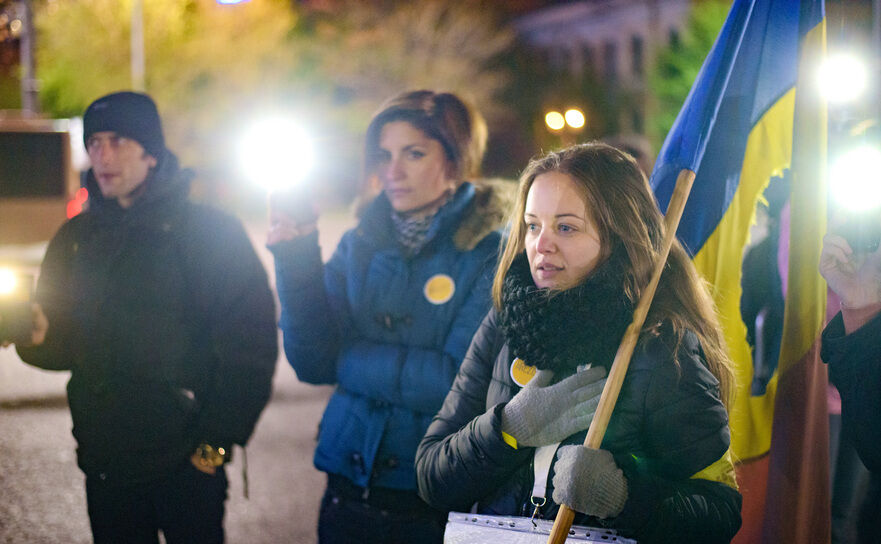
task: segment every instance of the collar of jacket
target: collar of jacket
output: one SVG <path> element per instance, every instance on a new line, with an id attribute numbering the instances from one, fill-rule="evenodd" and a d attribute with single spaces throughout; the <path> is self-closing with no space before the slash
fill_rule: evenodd
<path id="1" fill-rule="evenodd" d="M 424 248 L 430 246 L 432 242 L 447 233 L 452 233 L 454 244 L 460 251 L 468 251 L 472 249 L 489 234 L 501 226 L 507 211 L 508 197 L 511 191 L 500 182 L 490 182 L 478 184 L 463 182 L 448 202 L 437 212 L 427 234 Z M 392 210 L 391 205 L 384 193 L 380 193 L 366 209 L 358 228 L 359 232 L 379 246 L 390 246 L 396 244 L 393 225 L 391 217 Z"/>
<path id="2" fill-rule="evenodd" d="M 121 220 L 125 215 L 132 220 L 145 215 L 149 215 L 158 207 L 174 201 L 183 201 L 188 198 L 193 172 L 188 169 L 181 169 L 177 158 L 172 152 L 165 150 L 157 162 L 157 166 L 150 171 L 146 180 L 144 193 L 134 200 L 131 207 L 127 209 L 121 208 L 115 199 L 110 200 L 103 198 L 92 168 L 83 174 L 82 184 L 88 191 L 89 197 L 88 204 L 90 213 L 108 220 Z"/>

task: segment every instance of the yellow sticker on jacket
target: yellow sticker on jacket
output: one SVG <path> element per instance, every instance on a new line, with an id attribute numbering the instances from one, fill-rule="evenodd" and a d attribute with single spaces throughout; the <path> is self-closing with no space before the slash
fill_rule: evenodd
<path id="1" fill-rule="evenodd" d="M 522 387 L 528 384 L 535 375 L 537 371 L 536 367 L 528 365 L 521 358 L 515 358 L 511 365 L 510 370 L 511 379 L 518 385 Z"/>
<path id="2" fill-rule="evenodd" d="M 455 284 L 453 278 L 445 274 L 436 274 L 427 281 L 424 287 L 424 294 L 427 300 L 433 304 L 439 305 L 448 302 L 453 296 L 455 292 Z"/>

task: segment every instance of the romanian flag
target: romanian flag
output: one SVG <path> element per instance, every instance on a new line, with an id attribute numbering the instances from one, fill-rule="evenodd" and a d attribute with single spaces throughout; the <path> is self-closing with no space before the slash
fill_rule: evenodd
<path id="1" fill-rule="evenodd" d="M 679 170 L 690 169 L 697 175 L 677 233 L 702 275 L 709 282 L 734 365 L 737 382 L 736 397 L 731 414 L 732 452 L 738 463 L 738 477 L 744 500 L 744 523 L 735 543 L 830 542 L 828 424 L 825 369 L 819 361 L 819 340 L 824 321 L 826 287 L 817 270 L 825 226 L 826 110 L 811 76 L 825 53 L 825 18 L 822 0 L 735 0 L 727 19 L 659 155 L 650 181 L 662 210 L 667 208 Z M 758 201 L 772 177 L 781 176 L 787 168 L 791 178 L 789 262 L 782 342 L 778 366 L 763 395 L 752 396 L 753 361 L 740 311 L 742 259 Z"/>

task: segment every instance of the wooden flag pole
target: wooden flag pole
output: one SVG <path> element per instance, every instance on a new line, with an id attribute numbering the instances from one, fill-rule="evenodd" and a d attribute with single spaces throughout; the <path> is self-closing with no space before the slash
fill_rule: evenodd
<path id="1" fill-rule="evenodd" d="M 678 176 L 665 218 L 665 232 L 660 255 L 655 263 L 652 277 L 645 289 L 635 310 L 632 322 L 627 329 L 618 349 L 605 385 L 595 414 L 584 442 L 584 447 L 595 449 L 600 447 L 624 380 L 631 358 L 651 304 L 677 230 L 683 211 L 696 175 L 692 170 L 683 169 Z M 564 544 L 574 519 L 575 511 L 565 505 L 561 505 L 547 542 L 549 544 Z"/>

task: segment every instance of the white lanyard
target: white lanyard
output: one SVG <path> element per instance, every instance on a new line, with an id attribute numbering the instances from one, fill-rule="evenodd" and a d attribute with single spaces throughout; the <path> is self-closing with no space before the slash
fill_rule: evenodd
<path id="1" fill-rule="evenodd" d="M 546 502 L 547 484 L 551 465 L 560 442 L 557 443 L 540 447 L 535 450 L 533 466 L 534 466 L 534 484 L 531 497 L 531 503 L 535 508 L 532 517 L 534 519 L 540 509 Z"/>

